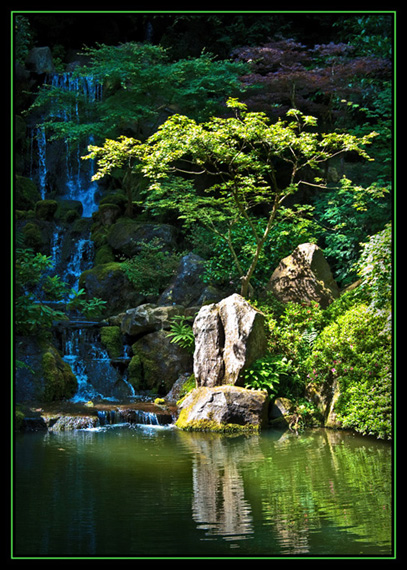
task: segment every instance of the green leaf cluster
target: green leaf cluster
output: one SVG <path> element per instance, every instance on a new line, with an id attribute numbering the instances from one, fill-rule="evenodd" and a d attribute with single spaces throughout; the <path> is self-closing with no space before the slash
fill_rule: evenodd
<path id="1" fill-rule="evenodd" d="M 360 244 L 366 241 L 370 235 L 374 234 L 381 230 L 391 215 L 390 188 L 373 184 L 367 187 L 356 185 L 346 177 L 342 177 L 338 186 L 331 186 L 322 191 L 314 198 L 315 214 L 315 222 L 320 225 L 316 235 L 324 242 L 324 253 L 330 264 L 338 282 L 345 286 L 356 280 L 357 274 L 355 265 L 361 252 Z"/>
<path id="2" fill-rule="evenodd" d="M 93 81 L 103 87 L 103 98 L 91 100 L 85 94 L 49 85 L 41 87 L 30 110 L 34 117 L 39 111 L 47 117 L 41 122 L 48 132 L 48 137 L 76 141 L 85 140 L 91 135 L 96 138 L 117 137 L 131 132 L 142 138 L 146 134 L 151 134 L 167 116 L 177 112 L 183 112 L 199 120 L 205 120 L 212 114 L 220 111 L 228 94 L 240 92 L 242 88 L 239 78 L 245 68 L 245 64 L 224 60 L 217 60 L 208 53 L 203 53 L 198 57 L 171 61 L 163 47 L 146 43 L 127 42 L 116 46 L 101 44 L 83 49 L 81 53 L 89 59 L 89 64 L 76 67 L 72 74 L 72 80 L 91 77 Z"/>
<path id="3" fill-rule="evenodd" d="M 381 315 L 374 315 L 366 305 L 358 303 L 352 307 L 324 329 L 316 341 L 312 352 L 307 362 L 309 370 L 308 375 L 310 382 L 318 386 L 331 384 L 336 378 L 339 383 L 340 397 L 335 408 L 343 427 L 354 429 L 361 433 L 387 439 L 392 437 L 392 393 L 391 370 L 391 342 L 386 330 L 386 319 Z"/>
<path id="4" fill-rule="evenodd" d="M 188 318 L 181 315 L 173 317 L 170 321 L 170 330 L 167 334 L 171 342 L 177 344 L 188 351 L 193 354 L 195 346 L 195 339 L 190 321 Z"/>

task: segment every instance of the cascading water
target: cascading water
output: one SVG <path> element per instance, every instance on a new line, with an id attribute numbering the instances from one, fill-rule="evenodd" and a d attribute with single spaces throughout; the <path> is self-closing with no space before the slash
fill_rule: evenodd
<path id="1" fill-rule="evenodd" d="M 65 282 L 70 284 L 72 289 L 78 291 L 79 278 L 82 272 L 91 268 L 93 261 L 94 248 L 93 243 L 89 237 L 78 239 L 73 245 L 70 255 L 70 257 L 65 269 L 62 272 L 62 280 Z"/>
<path id="2" fill-rule="evenodd" d="M 30 172 L 38 184 L 42 199 L 47 198 L 51 187 L 55 183 L 54 178 L 58 179 L 56 191 L 62 198 L 80 201 L 83 207 L 82 217 L 90 217 L 97 209 L 97 197 L 98 187 L 97 183 L 91 180 L 94 173 L 93 160 L 85 166 L 81 158 L 88 145 L 94 143 L 94 137 L 89 135 L 83 146 L 75 145 L 67 139 L 62 143 L 64 147 L 63 152 L 52 149 L 52 142 L 48 140 L 44 126 L 40 125 L 33 129 L 31 157 L 37 168 L 31 165 Z M 79 99 L 90 105 L 100 100 L 102 96 L 102 85 L 92 77 L 74 77 L 72 73 L 64 73 L 46 76 L 44 83 L 52 88 L 71 93 L 73 97 L 73 103 L 68 107 L 61 105 L 47 113 L 49 118 L 57 119 L 65 122 L 69 121 L 79 124 L 81 120 Z M 41 123 L 48 118 L 44 115 Z M 35 149 L 38 157 L 34 159 Z M 34 142 L 36 140 L 36 150 Z"/>
<path id="3" fill-rule="evenodd" d="M 100 342 L 100 327 L 99 323 L 83 322 L 71 322 L 62 328 L 61 347 L 64 361 L 69 364 L 78 381 L 78 389 L 72 401 L 79 402 L 107 400 L 114 401 L 125 399 L 130 400 L 135 397 L 134 389 L 126 379 L 126 375 L 119 372 L 118 368 L 114 366 L 106 350 Z"/>
<path id="4" fill-rule="evenodd" d="M 72 232 L 69 224 L 59 223 L 55 226 L 50 242 L 50 255 L 52 263 L 51 275 L 59 275 L 63 282 L 67 283 L 71 289 L 78 291 L 80 275 L 86 270 L 92 268 L 94 259 L 94 244 L 90 236 L 90 228 L 84 228 L 80 236 Z"/>

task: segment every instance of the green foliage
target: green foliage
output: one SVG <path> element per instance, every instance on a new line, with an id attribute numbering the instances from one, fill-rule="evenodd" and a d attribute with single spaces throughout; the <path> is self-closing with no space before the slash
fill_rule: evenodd
<path id="1" fill-rule="evenodd" d="M 366 243 L 362 244 L 362 252 L 357 265 L 358 274 L 362 281 L 359 291 L 360 294 L 366 296 L 370 299 L 369 309 L 375 314 L 383 315 L 388 318 L 391 312 L 392 306 L 393 278 L 393 269 L 392 265 L 393 255 L 392 223 L 388 223 L 384 229 L 371 237 Z"/>
<path id="2" fill-rule="evenodd" d="M 324 252 L 330 263 L 336 278 L 342 285 L 347 285 L 356 280 L 356 272 L 355 265 L 360 255 L 360 243 L 366 241 L 368 236 L 380 230 L 389 218 L 391 214 L 391 204 L 389 198 L 389 189 L 373 184 L 367 188 L 355 185 L 347 178 L 343 177 L 338 188 L 329 188 L 319 193 L 315 199 L 315 219 L 322 225 L 318 236 L 324 240 Z"/>
<path id="3" fill-rule="evenodd" d="M 14 45 L 14 51 L 15 61 L 21 65 L 25 65 L 24 64 L 29 52 L 29 50 L 32 45 L 33 38 L 29 20 L 24 16 L 19 15 L 15 17 L 14 28 L 15 33 L 14 36 L 15 40 Z"/>
<path id="4" fill-rule="evenodd" d="M 16 251 L 15 268 L 15 321 L 16 333 L 29 335 L 41 332 L 50 328 L 55 320 L 63 319 L 67 317 L 64 311 L 55 309 L 48 303 L 52 301 L 64 301 L 66 310 L 79 309 L 85 316 L 92 317 L 99 316 L 106 302 L 96 298 L 86 301 L 82 297 L 84 290 L 75 291 L 62 281 L 59 276 L 52 276 L 48 274 L 52 266 L 51 258 L 40 253 L 34 253 L 31 249 L 19 247 Z"/>
<path id="5" fill-rule="evenodd" d="M 141 245 L 141 250 L 139 254 L 130 259 L 126 259 L 121 265 L 122 270 L 133 285 L 137 291 L 147 296 L 160 294 L 165 288 L 176 271 L 181 255 L 181 254 L 173 252 L 169 252 L 162 249 L 162 243 L 157 237 L 149 242 L 143 242 Z"/>
<path id="6" fill-rule="evenodd" d="M 246 297 L 250 282 L 283 201 L 297 190 L 300 183 L 297 173 L 306 168 L 314 169 L 333 156 L 352 150 L 365 158 L 369 158 L 364 148 L 376 134 L 371 133 L 361 138 L 334 132 L 320 135 L 314 131 L 316 119 L 293 109 L 287 113 L 287 118 L 271 124 L 264 112 L 247 112 L 247 106 L 232 97 L 226 103 L 236 116 L 226 119 L 213 117 L 207 122 L 199 124 L 187 116 L 173 115 L 143 144 L 125 137 L 115 142 L 107 141 L 103 147 L 92 147 L 92 153 L 86 158 L 97 158 L 102 168 L 97 176 L 108 174 L 118 165 L 135 158 L 135 169 L 151 180 L 144 204 L 145 209 L 177 210 L 180 218 L 189 226 L 198 222 L 209 229 L 227 244 L 241 280 L 241 294 Z M 243 221 L 247 223 L 251 231 L 250 244 L 254 244 L 248 269 L 244 269 L 233 245 L 232 232 L 237 224 Z M 266 205 L 269 213 L 260 232 L 250 214 L 258 205 Z M 204 175 L 215 182 L 199 194 L 189 177 Z M 276 169 L 283 164 L 290 169 L 289 181 L 281 188 Z"/>
<path id="7" fill-rule="evenodd" d="M 164 48 L 158 45 L 129 42 L 114 46 L 101 44 L 83 49 L 82 54 L 90 59 L 87 65 L 77 67 L 72 74 L 73 81 L 88 77 L 103 87 L 103 98 L 94 100 L 75 91 L 68 91 L 55 86 L 45 85 L 41 88 L 31 109 L 32 113 L 39 109 L 48 113 L 43 125 L 47 129 L 49 139 L 62 138 L 73 142 L 86 139 L 91 135 L 96 138 L 117 137 L 125 133 L 133 132 L 142 137 L 153 132 L 165 117 L 176 112 L 182 112 L 201 120 L 221 110 L 226 95 L 242 90 L 239 78 L 246 66 L 240 62 L 218 61 L 208 53 L 203 53 L 200 57 L 170 61 Z"/>
<path id="8" fill-rule="evenodd" d="M 170 338 L 172 343 L 178 344 L 178 345 L 192 353 L 194 352 L 195 345 L 195 341 L 193 332 L 192 327 L 190 323 L 188 318 L 180 315 L 176 315 L 170 320 L 171 324 L 170 326 L 170 330 L 167 334 Z"/>
<path id="9" fill-rule="evenodd" d="M 266 390 L 270 396 L 274 396 L 277 394 L 280 381 L 280 376 L 286 373 L 289 363 L 285 357 L 268 355 L 258 360 L 245 371 L 243 375 L 245 387 L 254 390 Z"/>
<path id="10" fill-rule="evenodd" d="M 317 228 L 311 218 L 312 208 L 305 206 L 296 206 L 291 209 L 282 207 L 280 211 L 258 258 L 258 262 L 252 278 L 252 283 L 255 289 L 264 286 L 282 258 L 290 254 L 295 247 L 301 243 L 314 242 Z M 240 276 L 234 263 L 233 257 L 227 243 L 218 235 L 207 231 L 202 233 L 202 241 L 204 242 L 203 255 L 210 258 L 205 262 L 205 271 L 204 280 L 209 283 L 215 283 L 221 286 L 240 285 Z M 256 249 L 256 243 L 253 239 L 252 228 L 255 227 L 259 236 L 266 230 L 266 219 L 251 217 L 251 225 L 244 219 L 236 223 L 231 230 L 230 239 L 244 273 L 248 271 Z M 199 229 L 194 229 L 197 235 L 196 244 L 199 250 Z"/>
<path id="11" fill-rule="evenodd" d="M 335 408 L 344 428 L 352 428 L 364 434 L 374 435 L 380 438 L 391 438 L 392 431 L 391 342 L 390 335 L 385 331 L 386 323 L 384 316 L 373 314 L 365 304 L 356 304 L 339 317 L 322 331 L 315 342 L 312 353 L 306 361 L 309 381 L 319 386 L 324 384 L 331 385 L 336 378 L 340 388 L 340 397 Z"/>

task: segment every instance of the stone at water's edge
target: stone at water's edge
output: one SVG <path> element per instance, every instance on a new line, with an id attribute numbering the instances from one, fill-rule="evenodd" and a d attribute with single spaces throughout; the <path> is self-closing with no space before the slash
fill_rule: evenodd
<path id="1" fill-rule="evenodd" d="M 205 387 L 196 388 L 188 394 L 180 405 L 180 413 L 176 423 L 177 427 L 184 430 L 197 431 L 232 432 L 244 431 L 255 432 L 267 426 L 269 398 L 266 392 L 254 391 L 239 387 L 227 385 L 229 386 Z"/>
<path id="2" fill-rule="evenodd" d="M 237 294 L 233 294 L 216 304 L 206 305 L 201 308 L 194 322 L 193 328 L 195 337 L 194 370 L 197 386 L 205 386 L 210 387 L 229 384 L 242 385 L 242 372 L 256 360 L 264 355 L 266 350 L 266 337 L 264 327 L 264 316 L 250 305 L 244 298 Z"/>

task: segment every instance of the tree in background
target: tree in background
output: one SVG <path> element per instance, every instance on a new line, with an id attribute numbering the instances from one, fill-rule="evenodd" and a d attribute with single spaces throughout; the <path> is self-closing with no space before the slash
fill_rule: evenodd
<path id="1" fill-rule="evenodd" d="M 252 277 L 277 214 L 287 197 L 295 193 L 302 182 L 301 177 L 305 171 L 317 169 L 328 160 L 343 153 L 352 151 L 369 160 L 364 146 L 370 143 L 375 132 L 360 138 L 346 134 L 333 133 L 319 135 L 315 130 L 317 120 L 294 109 L 287 112 L 287 119 L 272 124 L 264 112 L 247 112 L 247 106 L 231 97 L 226 106 L 234 112 L 234 117 L 224 118 L 213 117 L 208 122 L 198 123 L 187 116 L 173 115 L 144 143 L 124 136 L 116 141 L 106 140 L 103 147 L 89 146 L 90 153 L 86 158 L 97 159 L 99 168 L 96 178 L 109 174 L 115 167 L 133 163 L 135 168 L 150 180 L 143 206 L 154 215 L 163 210 L 176 212 L 187 226 L 199 222 L 220 238 L 229 249 L 241 281 L 241 294 L 247 298 Z M 253 249 L 248 267 L 243 267 L 233 245 L 231 236 L 234 226 L 243 220 L 248 224 Z M 259 207 L 265 208 L 266 224 L 260 230 L 253 217 L 253 210 Z M 198 191 L 192 180 L 198 176 L 205 177 L 206 182 L 204 191 Z"/>

